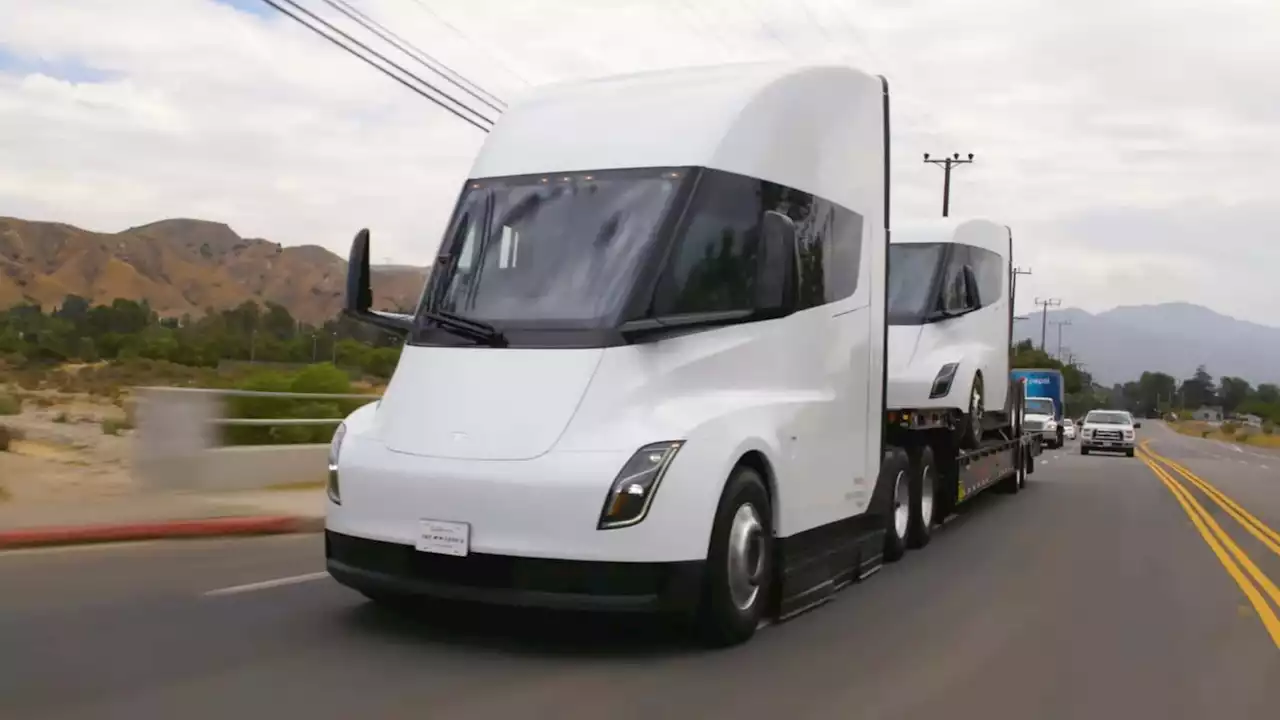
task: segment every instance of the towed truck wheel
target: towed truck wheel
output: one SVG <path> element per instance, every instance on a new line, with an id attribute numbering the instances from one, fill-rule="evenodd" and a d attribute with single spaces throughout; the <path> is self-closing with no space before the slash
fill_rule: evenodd
<path id="1" fill-rule="evenodd" d="M 731 476 L 724 490 L 713 526 L 706 569 L 705 583 L 698 615 L 698 632 L 712 646 L 727 646 L 742 643 L 754 634 L 769 600 L 772 575 L 772 545 L 771 506 L 763 478 L 750 467 L 738 467 Z"/>
<path id="2" fill-rule="evenodd" d="M 960 438 L 961 446 L 967 449 L 972 449 L 980 446 L 984 433 L 984 424 L 985 405 L 983 380 L 981 375 L 975 375 L 973 383 L 971 388 L 967 415 L 962 421 Z"/>

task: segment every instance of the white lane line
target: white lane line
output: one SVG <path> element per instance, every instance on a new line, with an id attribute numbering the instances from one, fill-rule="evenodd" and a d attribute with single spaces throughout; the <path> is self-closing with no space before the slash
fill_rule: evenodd
<path id="1" fill-rule="evenodd" d="M 330 574 L 326 571 L 301 575 L 279 578 L 258 582 L 222 588 L 208 591 L 203 594 L 206 596 L 223 596 L 308 582 L 328 578 Z"/>

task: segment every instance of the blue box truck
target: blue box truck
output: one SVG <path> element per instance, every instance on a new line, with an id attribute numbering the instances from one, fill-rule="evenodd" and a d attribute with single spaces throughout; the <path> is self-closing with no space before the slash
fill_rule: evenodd
<path id="1" fill-rule="evenodd" d="M 1025 381 L 1026 391 L 1024 426 L 1028 432 L 1041 432 L 1042 441 L 1052 447 L 1062 447 L 1064 438 L 1063 421 L 1065 405 L 1064 379 L 1061 371 L 1054 369 L 1015 369 L 1010 372 L 1014 382 Z"/>

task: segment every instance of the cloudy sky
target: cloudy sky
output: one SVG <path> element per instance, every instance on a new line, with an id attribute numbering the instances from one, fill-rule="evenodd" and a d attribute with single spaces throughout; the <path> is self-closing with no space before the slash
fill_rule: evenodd
<path id="1" fill-rule="evenodd" d="M 1020 286 L 1024 312 L 1037 294 L 1096 312 L 1118 305 L 1184 300 L 1257 322 L 1280 326 L 1280 2 L 1272 0 L 626 0 L 349 0 L 373 18 L 509 103 L 540 83 L 650 68 L 775 58 L 848 62 L 890 78 L 895 100 L 895 223 L 939 213 L 942 171 L 921 162 L 921 153 L 976 152 L 977 162 L 954 176 L 953 213 L 986 215 L 1015 227 L 1017 263 L 1034 271 Z M 0 215 L 67 222 L 98 231 L 116 231 L 169 216 L 225 221 L 241 234 L 292 244 L 316 243 L 343 254 L 355 229 L 372 227 L 377 260 L 429 263 L 457 189 L 485 135 L 294 24 L 258 0 L 0 0 Z M 305 1 L 315 12 L 342 19 L 319 0 Z"/>

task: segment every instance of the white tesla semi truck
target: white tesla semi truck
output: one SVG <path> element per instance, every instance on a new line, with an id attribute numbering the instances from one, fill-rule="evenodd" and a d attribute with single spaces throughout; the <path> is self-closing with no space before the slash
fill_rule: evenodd
<path id="1" fill-rule="evenodd" d="M 1012 284 L 1012 233 L 1007 226 L 983 219 L 958 220 L 943 218 L 896 229 L 889 252 L 890 267 L 888 309 L 888 378 L 887 405 L 890 410 L 912 410 L 935 426 L 951 426 L 963 448 L 978 448 L 987 434 L 1004 430 L 1012 424 L 1010 357 L 1013 319 Z"/>
<path id="2" fill-rule="evenodd" d="M 360 231 L 351 249 L 346 313 L 406 338 L 402 356 L 382 400 L 353 412 L 336 432 L 330 453 L 326 543 L 327 569 L 334 578 L 379 602 L 431 596 L 486 603 L 677 614 L 717 645 L 743 642 L 765 618 L 789 618 L 928 539 L 936 493 L 943 508 L 997 481 L 1016 491 L 1027 467 L 1015 443 L 965 454 L 885 409 L 886 297 L 889 191 L 889 94 L 885 80 L 847 67 L 750 64 L 633 75 L 543 89 L 504 115 L 487 138 L 457 201 L 420 304 L 411 316 L 370 310 L 368 231 Z"/>

